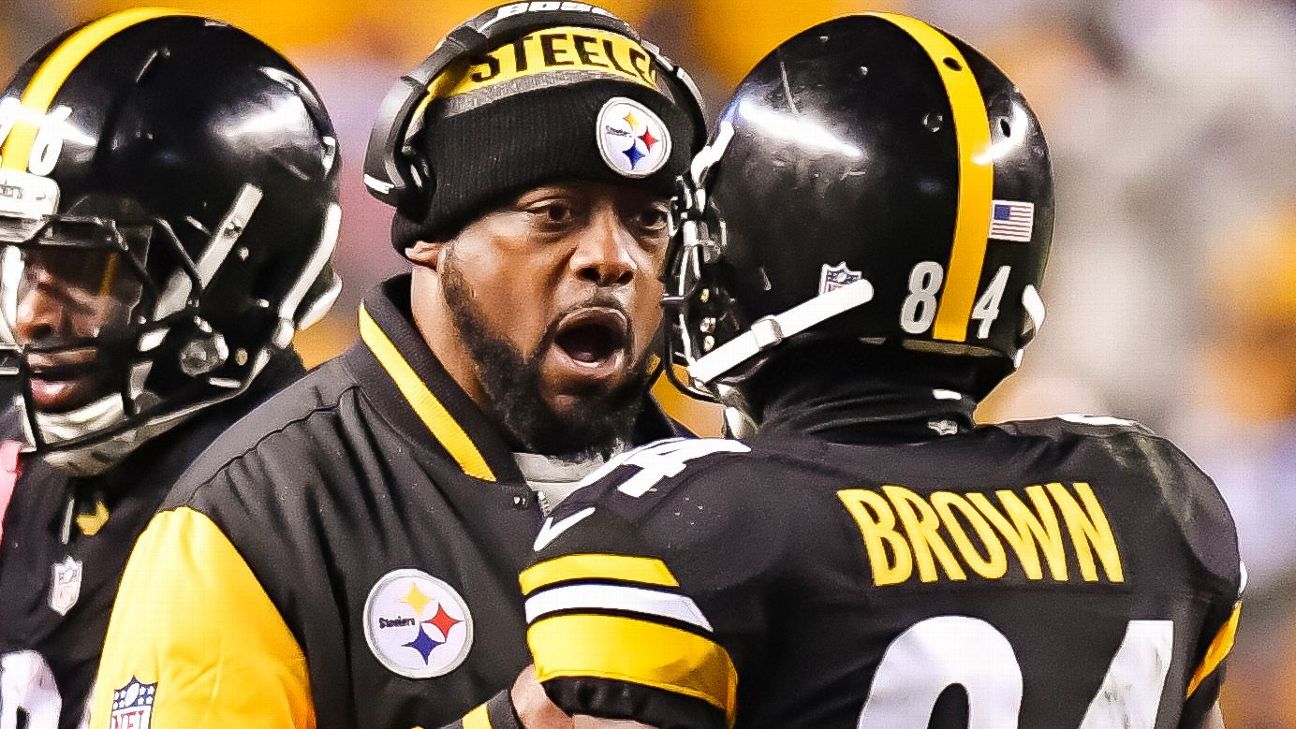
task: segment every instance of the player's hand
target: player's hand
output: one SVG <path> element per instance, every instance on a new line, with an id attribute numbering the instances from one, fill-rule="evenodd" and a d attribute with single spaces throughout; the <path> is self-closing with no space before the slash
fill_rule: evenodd
<path id="1" fill-rule="evenodd" d="M 572 719 L 564 713 L 549 699 L 537 679 L 534 666 L 530 665 L 521 672 L 509 693 L 516 713 L 525 729 L 573 729 L 574 725 Z"/>

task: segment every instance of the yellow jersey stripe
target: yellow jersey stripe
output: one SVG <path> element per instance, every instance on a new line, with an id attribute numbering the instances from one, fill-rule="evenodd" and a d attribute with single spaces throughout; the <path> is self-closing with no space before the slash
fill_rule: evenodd
<path id="1" fill-rule="evenodd" d="M 874 13 L 879 17 L 895 24 L 915 39 L 929 55 L 942 80 L 951 105 L 959 158 L 959 188 L 954 239 L 932 333 L 934 339 L 958 342 L 966 341 L 968 327 L 981 275 L 988 239 L 993 193 L 993 163 L 976 161 L 991 146 L 990 127 L 983 96 L 966 60 L 957 47 L 941 32 L 921 21 L 897 14 Z"/>
<path id="2" fill-rule="evenodd" d="M 462 721 L 463 729 L 493 729 L 492 725 L 487 712 L 486 704 L 481 704 L 465 715 Z"/>
<path id="3" fill-rule="evenodd" d="M 1241 602 L 1237 602 L 1229 618 L 1217 633 L 1208 647 L 1202 662 L 1194 673 L 1189 682 L 1185 696 L 1190 698 L 1202 682 L 1214 672 L 1229 654 L 1234 644 L 1240 616 Z"/>
<path id="4" fill-rule="evenodd" d="M 729 726 L 733 727 L 736 711 L 737 673 L 731 658 L 723 647 L 708 639 L 678 628 L 632 618 L 607 615 L 567 614 L 542 619 L 528 628 L 527 640 L 535 661 L 538 679 L 542 682 L 564 677 L 573 678 L 588 677 L 630 682 L 700 699 L 724 712 Z"/>
<path id="5" fill-rule="evenodd" d="M 0 151 L 1 167 L 9 170 L 26 171 L 30 154 L 38 132 L 38 121 L 47 114 L 56 95 L 71 74 L 90 53 L 116 34 L 139 23 L 161 17 L 191 15 L 183 11 L 152 7 L 140 7 L 115 13 L 88 24 L 71 35 L 52 52 L 33 75 L 22 95 L 21 102 L 24 112 L 16 123 Z"/>
<path id="6" fill-rule="evenodd" d="M 567 555 L 539 563 L 524 570 L 518 577 L 523 594 L 528 595 L 537 590 L 556 583 L 579 580 L 604 579 L 660 586 L 677 587 L 679 583 L 662 560 L 655 558 L 620 555 L 587 553 Z"/>
<path id="7" fill-rule="evenodd" d="M 362 305 L 359 313 L 361 338 L 377 358 L 421 420 L 436 439 L 451 455 L 467 475 L 494 482 L 497 478 L 469 436 L 413 369 Z"/>
<path id="8" fill-rule="evenodd" d="M 160 685 L 151 714 L 154 727 L 232 727 L 267 726 L 309 729 L 317 726 L 306 660 L 299 644 L 264 588 L 229 538 L 208 516 L 185 506 L 155 515 L 136 544 L 125 571 L 111 616 L 98 676 L 104 690 L 94 692 L 92 713 L 107 727 L 113 690 L 133 680 Z"/>

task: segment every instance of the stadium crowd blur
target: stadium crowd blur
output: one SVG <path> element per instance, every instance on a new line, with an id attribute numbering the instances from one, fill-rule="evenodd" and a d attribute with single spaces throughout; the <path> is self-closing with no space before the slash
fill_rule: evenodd
<path id="1" fill-rule="evenodd" d="M 1059 205 L 1053 254 L 1044 292 L 1049 317 L 1021 372 L 983 405 L 980 418 L 992 420 L 1081 412 L 1135 418 L 1180 443 L 1219 484 L 1237 519 L 1249 575 L 1241 632 L 1224 701 L 1230 728 L 1296 729 L 1296 1 L 1262 0 L 609 0 L 602 4 L 627 18 L 692 71 L 713 104 L 712 112 L 751 65 L 780 40 L 820 20 L 851 11 L 890 10 L 914 14 L 967 38 L 1006 68 L 1041 115 L 1054 155 Z M 317 363 L 346 347 L 356 333 L 356 305 L 366 289 L 404 264 L 386 243 L 390 211 L 364 193 L 359 165 L 373 113 L 393 79 L 422 60 L 436 38 L 490 3 L 486 0 L 170 0 L 164 4 L 224 18 L 264 38 L 297 62 L 318 85 L 342 136 L 344 225 L 336 259 L 346 287 L 330 318 L 298 340 L 308 363 Z M 0 0 L 0 65 L 5 76 L 45 38 L 93 16 L 131 5 L 123 0 Z M 692 405 L 688 417 L 703 430 L 716 430 L 716 412 Z M 658 385 L 676 411 L 691 407 Z"/>

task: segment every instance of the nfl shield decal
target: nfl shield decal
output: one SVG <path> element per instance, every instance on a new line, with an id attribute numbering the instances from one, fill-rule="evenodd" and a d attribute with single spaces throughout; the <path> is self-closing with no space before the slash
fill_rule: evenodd
<path id="1" fill-rule="evenodd" d="M 647 177 L 661 169 L 669 157 L 672 143 L 669 132 L 660 118 L 643 104 L 625 97 L 613 97 L 603 105 L 596 120 L 596 140 L 601 156 L 611 169 L 624 176 L 634 178 Z"/>
<path id="2" fill-rule="evenodd" d="M 157 683 L 146 684 L 133 677 L 126 685 L 113 691 L 112 708 L 110 719 L 110 729 L 149 729 L 156 693 Z"/>
<path id="3" fill-rule="evenodd" d="M 402 569 L 386 573 L 372 588 L 366 601 L 364 613 L 366 639 L 371 650 L 382 664 L 399 675 L 414 679 L 433 678 L 450 673 L 464 661 L 470 651 L 473 638 L 472 617 L 463 598 L 448 584 L 420 570 Z"/>
<path id="4" fill-rule="evenodd" d="M 848 285 L 862 279 L 862 272 L 848 268 L 844 261 L 835 266 L 822 265 L 819 286 L 819 293 L 822 294 Z"/>
<path id="5" fill-rule="evenodd" d="M 62 615 L 66 615 L 78 600 L 82 581 L 82 562 L 68 555 L 64 560 L 52 566 L 52 575 L 49 602 L 50 608 Z"/>

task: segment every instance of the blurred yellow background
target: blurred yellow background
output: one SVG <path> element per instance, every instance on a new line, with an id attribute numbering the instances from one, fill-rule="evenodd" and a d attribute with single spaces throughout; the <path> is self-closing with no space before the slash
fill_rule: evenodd
<path id="1" fill-rule="evenodd" d="M 1058 220 L 1045 294 L 1050 316 L 1021 373 L 993 395 L 979 413 L 984 420 L 1084 412 L 1134 417 L 1176 440 L 1217 480 L 1237 519 L 1251 579 L 1225 703 L 1231 729 L 1296 729 L 1296 299 L 1296 7 L 1291 0 L 814 0 L 616 0 L 603 4 L 627 19 L 695 75 L 716 112 L 729 90 L 763 54 L 787 36 L 837 14 L 867 10 L 905 11 L 947 28 L 996 59 L 1032 101 L 1051 143 L 1057 176 Z M 342 350 L 355 336 L 355 306 L 367 287 L 404 266 L 387 242 L 390 211 L 365 194 L 358 171 L 373 112 L 392 81 L 421 60 L 444 32 L 487 6 L 471 0 L 174 0 L 168 4 L 225 19 L 269 41 L 299 64 L 320 89 L 338 128 L 344 152 L 343 198 L 346 215 L 337 258 L 347 289 L 329 319 L 301 337 L 302 352 L 312 364 Z M 9 72 L 49 37 L 77 23 L 132 4 L 116 0 L 0 0 L 0 61 Z M 660 396 L 704 431 L 717 428 L 717 414 L 658 387 Z"/>

